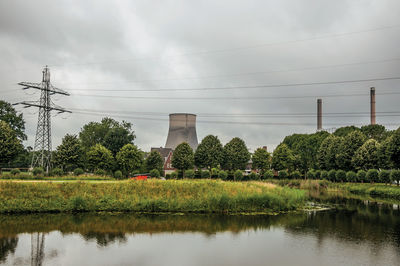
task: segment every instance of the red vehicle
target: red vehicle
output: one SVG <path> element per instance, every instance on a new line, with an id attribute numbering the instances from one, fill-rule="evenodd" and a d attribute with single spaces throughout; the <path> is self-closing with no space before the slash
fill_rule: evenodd
<path id="1" fill-rule="evenodd" d="M 129 179 L 134 180 L 147 180 L 149 176 L 149 174 L 137 174 L 135 175 L 131 178 Z"/>

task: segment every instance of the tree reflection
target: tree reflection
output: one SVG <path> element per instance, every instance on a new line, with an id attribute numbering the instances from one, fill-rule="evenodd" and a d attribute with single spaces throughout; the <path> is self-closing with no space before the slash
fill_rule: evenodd
<path id="1" fill-rule="evenodd" d="M 0 238 L 0 263 L 5 263 L 7 259 L 7 258 L 10 254 L 14 254 L 18 243 L 18 237 L 7 237 L 3 238 Z"/>

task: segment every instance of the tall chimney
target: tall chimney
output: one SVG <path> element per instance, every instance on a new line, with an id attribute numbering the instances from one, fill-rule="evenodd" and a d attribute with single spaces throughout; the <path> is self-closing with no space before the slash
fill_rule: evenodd
<path id="1" fill-rule="evenodd" d="M 375 104 L 376 100 L 375 99 L 375 87 L 371 87 L 370 92 L 370 111 L 371 121 L 371 125 L 375 125 L 376 123 L 376 119 Z"/>
<path id="2" fill-rule="evenodd" d="M 322 99 L 317 99 L 317 131 L 322 130 Z"/>

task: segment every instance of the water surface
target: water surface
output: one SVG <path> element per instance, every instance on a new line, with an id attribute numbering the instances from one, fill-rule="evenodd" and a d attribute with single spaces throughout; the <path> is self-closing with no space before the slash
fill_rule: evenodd
<path id="1" fill-rule="evenodd" d="M 99 214 L 51 214 L 29 215 L 0 215 L 0 264 L 11 265 L 182 265 L 400 265 L 400 211 L 398 205 L 376 203 L 360 199 L 347 199 L 340 197 L 329 197 L 322 199 L 336 208 L 330 210 L 292 213 L 273 216 L 170 215 Z"/>

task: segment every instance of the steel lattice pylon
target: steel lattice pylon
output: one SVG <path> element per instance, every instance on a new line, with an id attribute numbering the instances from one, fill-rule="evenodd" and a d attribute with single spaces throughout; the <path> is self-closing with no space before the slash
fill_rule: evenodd
<path id="1" fill-rule="evenodd" d="M 30 107 L 38 107 L 39 109 L 37 129 L 36 133 L 33 156 L 31 166 L 32 168 L 37 166 L 42 167 L 48 173 L 51 168 L 51 152 L 52 148 L 51 135 L 51 111 L 57 111 L 58 113 L 71 112 L 55 105 L 51 100 L 51 95 L 58 94 L 69 96 L 70 95 L 66 92 L 53 86 L 50 82 L 50 69 L 46 66 L 43 71 L 42 83 L 21 82 L 17 84 L 25 87 L 23 89 L 35 88 L 41 91 L 41 96 L 39 101 L 28 101 L 17 103 L 18 104 L 24 105 L 25 108 Z"/>

